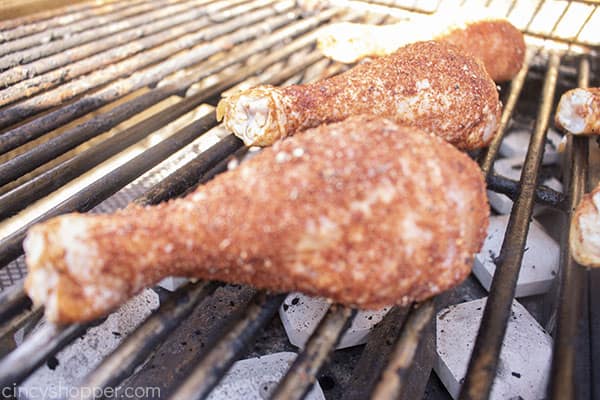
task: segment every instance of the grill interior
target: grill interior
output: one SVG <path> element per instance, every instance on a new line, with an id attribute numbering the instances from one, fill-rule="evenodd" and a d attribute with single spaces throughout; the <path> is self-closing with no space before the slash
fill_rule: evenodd
<path id="1" fill-rule="evenodd" d="M 564 194 L 539 184 L 547 131 L 560 93 L 577 86 L 597 85 L 600 14 L 598 2 L 534 1 L 443 2 L 439 1 L 334 1 L 319 12 L 306 11 L 293 1 L 253 0 L 140 0 L 84 3 L 0 22 L 0 273 L 0 285 L 4 293 L 0 305 L 0 381 L 3 388 L 19 384 L 44 363 L 52 364 L 59 352 L 102 320 L 88 325 L 53 326 L 45 323 L 32 331 L 44 311 L 33 307 L 21 288 L 25 272 L 21 244 L 27 229 L 34 223 L 70 211 L 108 212 L 131 203 L 154 204 L 185 193 L 226 169 L 233 160 L 242 161 L 248 151 L 240 141 L 218 127 L 213 108 L 223 92 L 259 83 L 282 84 L 305 82 L 336 74 L 348 67 L 325 60 L 315 48 L 316 29 L 335 21 L 354 21 L 380 24 L 412 19 L 415 15 L 442 13 L 449 6 L 465 11 L 484 6 L 495 15 L 505 17 L 527 34 L 528 55 L 525 67 L 513 81 L 501 87 L 504 109 L 499 134 L 487 151 L 476 154 L 491 190 L 505 194 L 515 201 L 485 311 L 461 394 L 462 399 L 487 398 L 496 370 L 534 204 L 548 205 L 568 216 L 583 194 L 599 180 L 598 146 L 594 140 L 569 137 L 562 177 Z M 244 356 L 291 349 L 268 337 L 282 334 L 275 315 L 286 296 L 214 282 L 194 282 L 169 293 L 157 287 L 161 305 L 78 383 L 83 387 L 107 387 L 160 381 L 166 395 L 184 399 L 206 397 L 236 360 Z M 431 372 L 435 348 L 433 328 L 437 309 L 486 294 L 471 277 L 465 284 L 432 300 L 406 308 L 394 307 L 369 336 L 366 346 L 331 352 L 356 312 L 333 304 L 271 397 L 284 399 L 303 397 L 318 376 L 323 387 L 332 379 L 339 383 L 325 392 L 329 398 L 448 398 Z M 548 397 L 553 399 L 592 398 L 600 392 L 600 296 L 591 289 L 600 286 L 600 275 L 574 264 L 562 235 L 560 272 L 553 291 L 522 302 L 554 336 L 554 350 Z M 517 128 L 532 132 L 520 182 L 492 172 L 504 136 Z M 184 354 L 169 355 L 173 343 L 190 342 Z M 15 346 L 14 334 L 26 327 L 24 343 Z M 568 232 L 567 217 L 556 232 Z"/>

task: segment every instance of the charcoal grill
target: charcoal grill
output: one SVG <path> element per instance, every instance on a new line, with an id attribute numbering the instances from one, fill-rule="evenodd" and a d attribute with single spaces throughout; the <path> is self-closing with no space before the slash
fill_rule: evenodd
<path id="1" fill-rule="evenodd" d="M 442 1 L 335 1 L 316 13 L 307 12 L 292 1 L 256 0 L 140 0 L 84 3 L 0 22 L 0 227 L 0 263 L 3 267 L 0 309 L 0 387 L 9 388 L 20 382 L 96 323 L 62 326 L 42 325 L 15 348 L 13 333 L 39 319 L 44 311 L 33 306 L 22 290 L 23 261 L 21 244 L 27 229 L 34 223 L 71 211 L 90 211 L 129 184 L 156 172 L 163 161 L 194 143 L 218 124 L 213 112 L 194 118 L 168 135 L 104 169 L 101 177 L 70 188 L 81 176 L 106 164 L 159 129 L 206 104 L 214 104 L 223 92 L 250 79 L 254 83 L 280 84 L 304 81 L 337 73 L 346 67 L 324 60 L 315 48 L 315 30 L 334 21 L 391 22 L 410 18 L 416 14 L 434 14 L 441 9 Z M 526 33 L 529 49 L 526 65 L 511 83 L 501 88 L 505 106 L 499 134 L 487 150 L 477 155 L 490 189 L 507 195 L 515 201 L 460 399 L 487 399 L 495 375 L 534 203 L 541 203 L 564 211 L 568 217 L 582 196 L 599 178 L 596 142 L 568 136 L 565 195 L 538 184 L 546 134 L 559 93 L 572 87 L 597 84 L 599 6 L 598 2 L 514 1 L 485 3 L 499 16 L 506 17 Z M 551 292 L 556 318 L 553 361 L 547 398 L 568 399 L 600 396 L 600 297 L 593 288 L 600 288 L 600 275 L 574 264 L 564 236 L 562 244 L 561 269 L 557 289 Z M 343 397 L 380 399 L 421 396 L 431 369 L 431 357 L 425 357 L 436 308 L 449 302 L 450 294 L 405 308 L 394 307 L 370 336 Z M 281 295 L 252 291 L 250 296 L 216 326 L 212 341 L 196 357 L 193 368 L 168 391 L 174 399 L 205 398 L 233 364 L 268 325 L 285 297 Z M 207 302 L 222 284 L 215 282 L 194 282 L 164 296 L 161 306 L 131 334 L 81 382 L 82 386 L 103 388 L 118 385 L 144 363 L 151 353 L 183 324 L 193 311 Z M 271 397 L 278 399 L 302 398 L 323 367 L 356 311 L 333 304 Z M 182 194 L 224 170 L 232 160 L 241 160 L 248 149 L 230 134 L 168 173 L 161 170 L 160 181 L 134 200 L 140 204 L 154 204 Z M 520 182 L 493 173 L 492 167 L 504 135 L 518 113 L 531 119 L 532 134 Z M 456 2 L 456 6 L 468 11 L 472 1 Z M 537 110 L 527 108 L 526 104 L 537 104 Z M 425 372 L 414 372 L 418 363 Z"/>

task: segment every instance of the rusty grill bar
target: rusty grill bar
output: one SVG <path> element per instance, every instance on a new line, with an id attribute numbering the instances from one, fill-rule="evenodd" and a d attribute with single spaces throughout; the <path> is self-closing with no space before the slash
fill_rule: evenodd
<path id="1" fill-rule="evenodd" d="M 142 0 L 133 2 L 86 3 L 0 23 L 0 203 L 0 220 L 19 219 L 19 212 L 156 131 L 206 103 L 213 103 L 221 93 L 253 77 L 256 82 L 276 84 L 303 79 L 305 71 L 325 61 L 314 47 L 315 29 L 331 21 L 385 20 L 381 15 L 365 14 L 364 9 L 387 10 L 396 18 L 438 12 L 443 3 L 395 0 L 349 1 L 347 7 L 335 6 L 306 17 L 293 1 L 257 0 L 165 0 L 157 2 Z M 514 21 L 522 2 L 513 0 L 502 14 L 527 34 L 531 43 L 526 64 L 510 85 L 497 138 L 478 158 L 490 189 L 510 196 L 515 202 L 478 336 L 460 397 L 464 399 L 483 399 L 489 396 L 510 311 L 534 203 L 550 205 L 570 214 L 586 190 L 588 139 L 568 137 L 569 171 L 567 195 L 537 184 L 546 135 L 564 55 L 578 54 L 579 87 L 590 84 L 590 57 L 597 57 L 598 46 L 586 36 L 590 26 L 600 19 L 599 3 L 587 1 L 567 3 L 545 33 L 535 26 L 551 2 L 539 1 L 524 20 Z M 407 393 L 409 374 L 437 310 L 434 299 L 406 308 L 393 307 L 366 344 L 370 353 L 382 352 L 386 356 L 376 360 L 364 351 L 358 366 L 361 373 L 352 386 L 348 398 L 396 399 Z M 0 266 L 4 267 L 22 254 L 21 244 L 27 229 L 35 223 L 66 212 L 87 211 L 217 125 L 213 112 L 198 118 L 55 205 L 34 215 L 0 240 Z M 94 324 L 46 325 L 29 335 L 23 344 L 13 350 L 8 344 L 17 329 L 40 319 L 43 309 L 34 308 L 18 282 L 0 300 L 0 388 L 17 384 Z M 144 362 L 150 353 L 220 286 L 216 282 L 197 282 L 176 290 L 80 384 L 102 388 L 119 384 Z M 218 328 L 224 333 L 201 353 L 194 368 L 173 394 L 173 398 L 205 398 L 277 311 L 285 297 L 258 292 Z M 581 334 L 580 317 L 593 299 L 586 279 L 590 273 L 573 262 L 565 238 L 562 243 L 561 273 L 553 364 L 548 393 L 552 399 L 576 399 L 574 335 Z M 544 83 L 536 122 L 520 183 L 492 173 L 492 167 L 526 82 L 539 56 L 543 58 Z M 333 304 L 273 394 L 272 399 L 303 398 L 356 312 Z M 171 174 L 136 200 L 138 204 L 152 205 L 179 195 L 225 170 L 231 158 L 240 159 L 248 150 L 230 134 Z M 75 154 L 69 152 L 174 95 L 182 100 Z M 572 35 L 562 34 L 574 8 L 584 10 Z M 345 67 L 336 64 L 320 67 L 321 76 L 336 74 Z M 590 334 L 590 363 L 595 366 L 594 349 L 598 349 L 600 339 Z M 590 371 L 590 394 L 599 390 Z M 209 82 L 194 92 L 192 87 L 203 80 Z M 297 52 L 305 52 L 301 59 L 292 59 Z M 458 6 L 469 7 L 466 1 L 457 1 Z M 590 332 L 594 313 L 589 311 Z M 52 165 L 53 160 L 65 156 L 64 160 Z M 274 73 L 269 70 L 274 65 L 281 65 Z"/>

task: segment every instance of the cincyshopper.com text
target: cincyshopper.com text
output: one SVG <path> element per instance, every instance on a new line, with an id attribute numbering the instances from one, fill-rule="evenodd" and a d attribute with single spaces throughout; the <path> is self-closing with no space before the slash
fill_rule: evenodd
<path id="1" fill-rule="evenodd" d="M 74 387 L 61 385 L 44 387 L 22 386 L 14 385 L 10 387 L 5 387 L 0 389 L 0 398 L 7 398 L 30 399 L 41 400 L 63 398 L 94 398 L 117 399 L 161 399 L 161 388 L 157 387 L 107 387 L 103 388 L 97 387 Z"/>

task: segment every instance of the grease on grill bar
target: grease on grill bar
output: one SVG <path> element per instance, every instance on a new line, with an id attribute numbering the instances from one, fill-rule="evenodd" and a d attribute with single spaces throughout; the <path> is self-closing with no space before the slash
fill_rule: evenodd
<path id="1" fill-rule="evenodd" d="M 293 1 L 247 0 L 140 0 L 84 3 L 0 23 L 0 145 L 0 265 L 9 272 L 22 252 L 21 245 L 26 230 L 34 223 L 72 210 L 88 211 L 189 144 L 217 125 L 212 113 L 196 119 L 105 174 L 100 180 L 90 181 L 61 201 L 36 209 L 36 203 L 59 192 L 83 174 L 108 162 L 123 150 L 206 103 L 213 103 L 221 93 L 257 75 L 254 82 L 280 84 L 302 80 L 306 71 L 316 66 L 321 77 L 339 72 L 343 66 L 325 64 L 314 48 L 315 30 L 331 20 L 393 22 L 416 14 L 442 13 L 451 2 L 399 0 L 339 1 L 316 14 L 304 13 Z M 580 87 L 590 83 L 593 64 L 598 61 L 598 41 L 591 28 L 600 24 L 600 11 L 596 2 L 517 1 L 486 4 L 497 15 L 506 17 L 526 33 L 530 49 L 525 66 L 507 89 L 499 134 L 479 159 L 490 189 L 508 195 L 515 201 L 493 284 L 460 398 L 487 399 L 494 378 L 534 202 L 570 212 L 586 188 L 587 138 L 569 138 L 569 189 L 564 195 L 538 184 L 544 141 L 563 64 L 572 63 L 572 54 L 589 54 L 576 64 Z M 367 350 L 386 353 L 384 358 L 362 353 L 344 398 L 388 398 L 422 394 L 434 357 L 423 355 L 432 339 L 431 321 L 437 307 L 460 300 L 460 295 L 452 293 L 406 309 L 394 307 L 368 339 Z M 218 337 L 195 357 L 194 365 L 171 381 L 170 393 L 175 398 L 205 398 L 262 331 L 266 331 L 284 296 L 255 292 L 217 327 Z M 199 308 L 209 300 L 219 283 L 201 282 L 189 284 L 168 295 L 159 308 L 139 326 L 78 385 L 102 388 L 119 386 Z M 43 326 L 32 333 L 15 349 L 14 332 L 39 320 L 43 309 L 33 308 L 18 281 L 0 300 L 0 388 L 23 382 L 31 373 L 88 329 L 92 325 Z M 591 307 L 586 271 L 574 264 L 563 241 L 553 365 L 548 392 L 552 399 L 573 399 L 592 390 L 593 376 L 580 376 L 573 336 L 590 334 L 594 329 L 578 329 L 581 314 Z M 276 398 L 302 398 L 323 369 L 355 311 L 333 304 L 271 397 Z M 234 136 L 226 136 L 175 170 L 136 199 L 138 204 L 154 204 L 185 193 L 197 184 L 225 170 L 231 159 L 239 160 L 248 152 Z M 516 118 L 533 116 L 520 108 L 540 71 L 545 75 L 535 126 L 520 183 L 492 173 L 502 140 Z M 74 150 L 174 95 L 180 100 L 84 150 Z M 590 363 L 599 362 L 593 351 L 599 338 L 587 337 Z M 49 163 L 67 153 L 71 156 L 50 168 Z M 416 369 L 428 371 L 419 375 L 418 382 L 412 380 Z M 473 6 L 464 2 L 456 7 Z"/>

